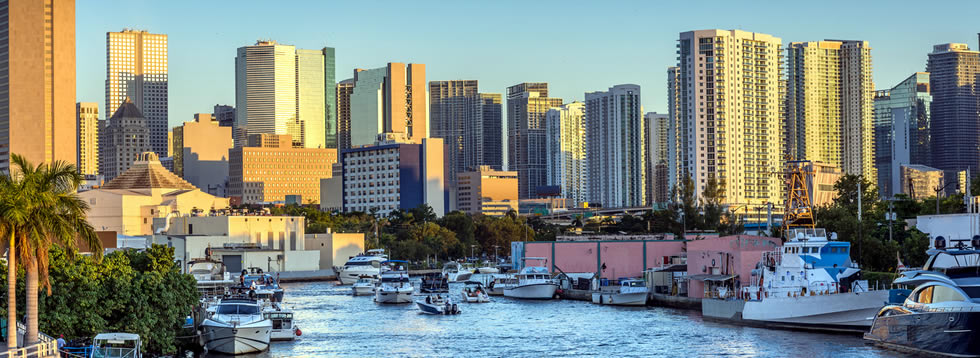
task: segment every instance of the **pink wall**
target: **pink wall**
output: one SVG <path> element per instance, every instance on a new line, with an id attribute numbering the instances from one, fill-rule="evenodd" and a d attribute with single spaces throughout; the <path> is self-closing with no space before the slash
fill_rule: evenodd
<path id="1" fill-rule="evenodd" d="M 547 266 L 550 271 L 553 261 L 550 243 L 532 243 L 530 242 L 526 244 L 525 257 L 542 257 L 547 258 Z M 543 265 L 546 263 L 537 260 L 533 261 L 528 261 L 529 264 L 537 266 Z"/>
<path id="2" fill-rule="evenodd" d="M 601 276 L 605 278 L 616 279 L 623 277 L 633 277 L 642 276 L 643 266 L 643 242 L 600 242 L 601 252 L 601 260 L 602 264 L 606 265 L 606 269 L 602 271 Z"/>
<path id="3" fill-rule="evenodd" d="M 739 235 L 692 241 L 687 243 L 688 251 L 687 262 L 689 276 L 707 274 L 711 274 L 711 267 L 718 267 L 721 274 L 735 274 L 743 286 L 749 285 L 752 271 L 764 252 L 774 250 L 781 245 L 781 240 L 777 238 Z M 689 296 L 699 298 L 703 297 L 703 281 L 691 280 L 689 284 Z M 726 256 L 729 257 L 726 268 Z"/>
<path id="4" fill-rule="evenodd" d="M 648 242 L 646 247 L 647 255 L 647 259 L 646 268 L 660 267 L 663 262 L 663 257 L 678 256 L 682 254 L 685 245 L 684 241 L 677 240 L 675 241 L 670 241 Z"/>
<path id="5" fill-rule="evenodd" d="M 555 244 L 555 253 L 556 259 L 555 264 L 565 272 L 573 273 L 595 272 L 597 263 L 597 247 L 595 243 L 589 242 L 562 242 Z"/>
<path id="6" fill-rule="evenodd" d="M 597 272 L 603 262 L 606 266 L 606 270 L 600 274 L 602 278 L 617 279 L 621 277 L 640 277 L 644 268 L 659 267 L 663 261 L 663 256 L 679 256 L 683 250 L 684 241 L 646 241 L 646 267 L 644 267 L 644 241 L 595 241 L 590 242 L 530 242 L 526 244 L 525 257 L 543 257 L 548 258 L 548 269 L 553 263 L 565 272 L 574 273 Z M 552 245 L 554 245 L 554 257 L 552 257 Z"/>

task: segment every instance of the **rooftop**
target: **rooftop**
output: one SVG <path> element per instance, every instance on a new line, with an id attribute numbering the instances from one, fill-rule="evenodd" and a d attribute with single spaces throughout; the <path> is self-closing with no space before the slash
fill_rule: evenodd
<path id="1" fill-rule="evenodd" d="M 151 152 L 146 152 L 141 154 L 131 167 L 127 171 L 113 179 L 102 187 L 102 189 L 152 189 L 159 188 L 196 190 L 196 187 L 172 173 L 162 166 L 156 154 Z"/>

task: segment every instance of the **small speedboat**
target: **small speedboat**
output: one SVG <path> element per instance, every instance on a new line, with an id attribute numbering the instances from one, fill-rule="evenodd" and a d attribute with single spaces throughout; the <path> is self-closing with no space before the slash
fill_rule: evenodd
<path id="1" fill-rule="evenodd" d="M 466 281 L 461 293 L 462 301 L 468 303 L 484 303 L 489 302 L 489 297 L 486 290 L 480 282 L 472 281 Z"/>
<path id="2" fill-rule="evenodd" d="M 375 302 L 383 304 L 394 304 L 411 303 L 414 292 L 414 287 L 410 281 L 408 275 L 403 266 L 400 266 L 395 269 L 387 271 L 381 274 L 381 279 L 380 283 L 375 290 Z M 405 261 L 398 261 L 392 260 L 385 263 L 405 263 Z"/>
<path id="3" fill-rule="evenodd" d="M 641 306 L 646 304 L 649 291 L 643 280 L 634 279 L 622 280 L 619 288 L 615 291 L 600 291 L 592 293 L 592 302 L 598 304 L 615 305 Z"/>
<path id="4" fill-rule="evenodd" d="M 253 273 L 245 275 L 242 281 L 244 286 L 254 290 L 257 298 L 258 299 L 276 302 L 280 302 L 283 300 L 284 292 L 283 288 L 280 286 L 278 278 L 267 273 L 263 273 L 260 268 L 257 270 L 253 268 Z"/>
<path id="5" fill-rule="evenodd" d="M 352 285 L 352 291 L 354 296 L 360 296 L 373 295 L 374 293 L 377 281 L 375 277 L 363 275 Z"/>
<path id="6" fill-rule="evenodd" d="M 430 294 L 416 301 L 416 303 L 420 310 L 420 313 L 434 315 L 453 315 L 462 313 L 457 304 L 453 303 L 447 294 Z"/>
<path id="7" fill-rule="evenodd" d="M 234 298 L 221 300 L 215 307 L 212 315 L 202 322 L 206 350 L 227 354 L 241 354 L 265 351 L 268 347 L 271 339 L 272 323 L 270 319 L 265 318 L 259 305 L 256 300 Z"/>

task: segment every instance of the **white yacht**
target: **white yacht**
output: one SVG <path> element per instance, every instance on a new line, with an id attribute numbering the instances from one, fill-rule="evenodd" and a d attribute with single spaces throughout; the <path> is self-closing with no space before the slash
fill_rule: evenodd
<path id="1" fill-rule="evenodd" d="M 293 317 L 293 311 L 279 302 L 271 302 L 263 307 L 263 316 L 271 321 L 272 329 L 270 337 L 272 341 L 281 341 L 294 340 L 302 334 L 300 329 L 294 324 Z"/>
<path id="2" fill-rule="evenodd" d="M 473 272 L 465 268 L 456 262 L 449 262 L 444 265 L 442 272 L 444 276 L 448 278 L 449 282 L 464 282 L 468 280 L 473 276 Z"/>
<path id="3" fill-rule="evenodd" d="M 499 275 L 493 277 L 489 284 L 487 284 L 487 291 L 488 295 L 493 296 L 503 296 L 505 289 L 513 286 L 517 284 L 517 279 L 512 275 Z"/>
<path id="4" fill-rule="evenodd" d="M 488 262 L 482 266 L 477 268 L 474 270 L 474 274 L 478 274 L 489 275 L 498 274 L 500 270 L 496 267 L 491 266 Z"/>
<path id="5" fill-rule="evenodd" d="M 364 275 L 359 278 L 352 286 L 352 291 L 354 296 L 365 296 L 374 294 L 376 285 L 378 280 L 377 277 Z"/>
<path id="6" fill-rule="evenodd" d="M 480 282 L 472 281 L 466 281 L 461 293 L 461 297 L 463 302 L 470 303 L 485 303 L 490 301 L 487 291 Z"/>
<path id="7" fill-rule="evenodd" d="M 342 285 L 354 284 L 361 276 L 379 276 L 384 269 L 382 262 L 386 261 L 388 258 L 383 249 L 373 249 L 351 258 L 343 267 L 336 269 L 338 279 Z"/>
<path id="8" fill-rule="evenodd" d="M 409 276 L 403 267 L 399 266 L 398 268 L 387 271 L 381 274 L 380 284 L 375 288 L 375 299 L 376 303 L 391 304 L 411 303 L 414 292 L 414 287 L 410 281 Z M 405 263 L 405 261 L 396 261 L 387 261 L 384 263 Z"/>
<path id="9" fill-rule="evenodd" d="M 526 265 L 515 277 L 518 283 L 504 289 L 504 296 L 508 297 L 526 299 L 554 299 L 558 286 L 553 279 L 548 269 L 543 266 L 534 266 Z M 529 258 L 524 258 L 525 262 L 531 260 L 542 261 L 547 265 L 546 258 Z"/>
<path id="10" fill-rule="evenodd" d="M 641 306 L 646 304 L 649 290 L 646 286 L 644 280 L 636 279 L 630 279 L 628 280 L 622 280 L 617 290 L 613 291 L 598 291 L 592 293 L 592 302 L 598 304 L 613 305 Z"/>
<path id="11" fill-rule="evenodd" d="M 264 317 L 260 306 L 255 300 L 241 299 L 224 299 L 214 307 L 214 313 L 202 323 L 205 345 L 206 350 L 227 354 L 241 354 L 266 351 L 271 339 L 272 321 Z"/>

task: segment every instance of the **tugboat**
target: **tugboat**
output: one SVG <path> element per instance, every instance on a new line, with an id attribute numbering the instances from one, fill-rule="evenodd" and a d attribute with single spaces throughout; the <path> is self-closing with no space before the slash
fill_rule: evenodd
<path id="1" fill-rule="evenodd" d="M 889 305 L 881 309 L 876 316 L 870 331 L 864 335 L 865 339 L 886 347 L 926 354 L 954 357 L 980 357 L 980 234 L 971 239 L 968 247 L 962 240 L 953 248 L 947 249 L 945 237 L 939 236 L 935 238 L 928 252 L 930 256 L 921 270 L 903 272 L 895 284 L 917 285 L 902 305 Z"/>

